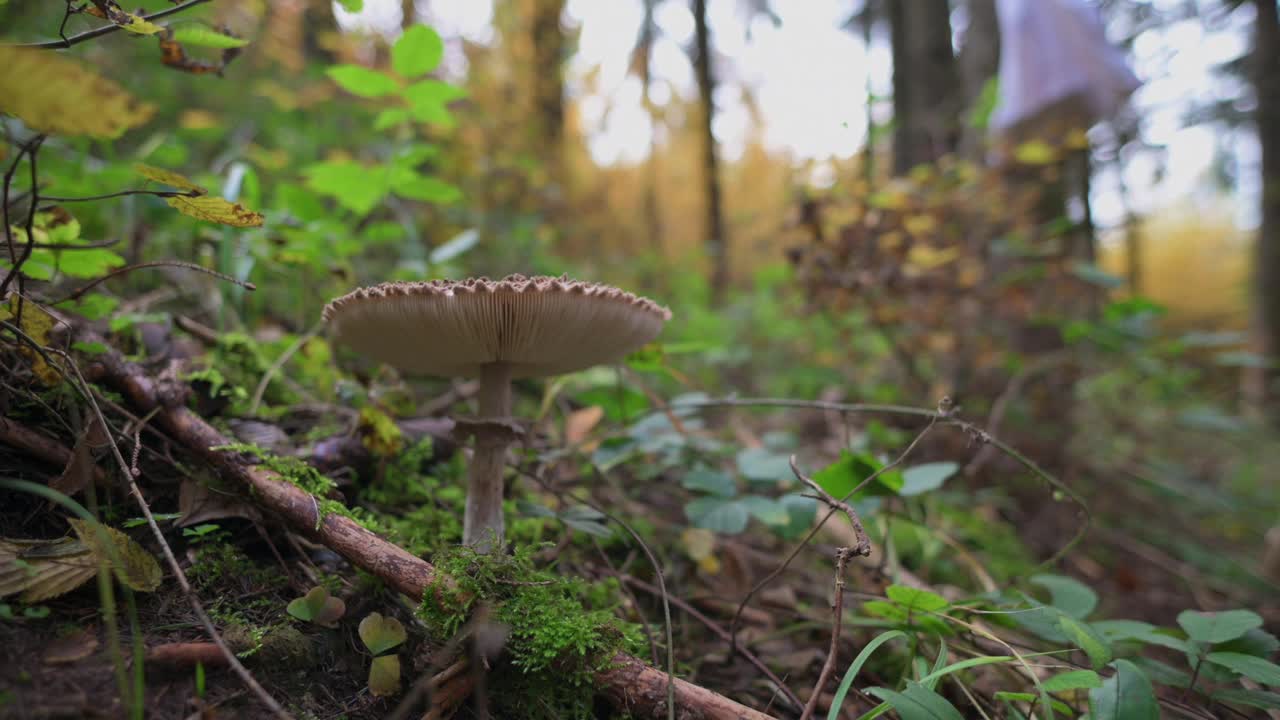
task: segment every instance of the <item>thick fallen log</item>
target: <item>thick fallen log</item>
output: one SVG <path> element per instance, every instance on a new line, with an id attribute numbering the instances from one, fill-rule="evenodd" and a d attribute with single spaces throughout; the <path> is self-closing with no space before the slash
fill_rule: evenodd
<path id="1" fill-rule="evenodd" d="M 211 449 L 231 442 L 184 405 L 185 387 L 164 387 L 113 349 L 96 356 L 86 375 L 93 381 L 100 382 L 120 393 L 139 414 L 154 414 L 152 421 L 176 442 L 210 464 L 224 478 L 245 485 L 256 503 L 282 517 L 294 530 L 327 546 L 355 565 L 373 573 L 401 593 L 417 599 L 436 578 L 434 566 L 374 534 L 348 518 L 331 513 L 322 516 L 314 497 L 269 470 L 246 462 L 238 454 Z M 616 707 L 637 717 L 666 718 L 668 674 L 622 652 L 614 658 L 610 668 L 595 675 L 601 691 Z M 701 687 L 676 678 L 674 691 L 678 718 L 714 720 L 768 720 L 772 717 Z M 102 342 L 101 338 L 85 333 L 82 339 Z"/>

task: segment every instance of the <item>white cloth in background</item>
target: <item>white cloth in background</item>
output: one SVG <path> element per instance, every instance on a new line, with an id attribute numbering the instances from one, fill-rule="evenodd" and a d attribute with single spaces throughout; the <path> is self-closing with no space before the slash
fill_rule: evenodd
<path id="1" fill-rule="evenodd" d="M 1002 46 L 998 79 L 998 97 L 989 126 L 995 132 L 1019 140 L 1050 136 L 1073 129 L 1087 129 L 1100 121 L 1112 117 L 1141 83 L 1128 66 L 1121 50 L 1108 42 L 1096 5 L 1084 0 L 995 0 Z"/>

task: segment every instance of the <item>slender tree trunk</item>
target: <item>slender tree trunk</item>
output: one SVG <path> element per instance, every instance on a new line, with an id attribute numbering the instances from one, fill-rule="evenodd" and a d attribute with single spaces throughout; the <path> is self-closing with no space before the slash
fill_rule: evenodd
<path id="1" fill-rule="evenodd" d="M 958 141 L 958 115 L 962 98 L 960 80 L 952 47 L 948 0 L 894 0 L 888 4 L 892 42 L 895 127 L 893 156 L 895 174 L 904 174 L 917 164 L 930 162 L 955 149 Z"/>
<path id="2" fill-rule="evenodd" d="M 727 290 L 729 275 L 729 262 L 726 233 L 724 224 L 719 169 L 718 149 L 712 129 L 715 111 L 714 102 L 715 79 L 713 71 L 706 11 L 706 0 L 693 0 L 693 12 L 695 20 L 696 53 L 694 62 L 702 109 L 701 126 L 700 130 L 703 137 L 703 163 L 705 196 L 707 217 L 707 248 L 712 264 L 711 279 L 712 302 L 717 305 L 723 302 Z"/>
<path id="3" fill-rule="evenodd" d="M 967 4 L 969 23 L 964 35 L 963 42 L 957 61 L 963 89 L 963 98 L 960 104 L 963 112 L 961 150 L 966 157 L 975 160 L 981 160 L 984 146 L 985 127 L 973 127 L 970 122 L 987 84 L 998 72 L 1000 53 L 1000 34 L 994 0 L 970 0 Z"/>
<path id="4" fill-rule="evenodd" d="M 1253 68 L 1257 98 L 1256 121 L 1261 148 L 1261 223 L 1256 245 L 1255 280 L 1259 321 L 1264 351 L 1273 362 L 1280 361 L 1280 23 L 1276 0 L 1255 0 L 1257 11 Z M 1262 395 L 1272 419 L 1280 425 L 1280 393 L 1276 388 L 1280 373 L 1273 371 L 1263 377 Z"/>
<path id="5" fill-rule="evenodd" d="M 652 85 L 652 53 L 656 24 L 653 18 L 656 0 L 644 0 L 644 25 L 638 45 L 643 104 L 651 123 L 649 138 L 649 148 L 645 171 L 643 209 L 649 248 L 655 263 L 661 263 L 665 255 L 662 239 L 661 219 L 657 193 L 658 173 L 658 155 L 657 130 L 660 117 L 651 95 Z"/>
<path id="6" fill-rule="evenodd" d="M 528 19 L 534 61 L 529 69 L 528 80 L 532 89 L 535 118 L 535 146 L 551 180 L 558 184 L 564 181 L 562 171 L 564 135 L 564 72 L 565 38 L 561 26 L 561 18 L 566 0 L 526 0 L 528 9 L 525 15 Z"/>

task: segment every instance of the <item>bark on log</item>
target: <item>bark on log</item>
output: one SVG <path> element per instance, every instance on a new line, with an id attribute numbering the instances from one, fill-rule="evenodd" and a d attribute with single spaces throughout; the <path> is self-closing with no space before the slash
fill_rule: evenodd
<path id="1" fill-rule="evenodd" d="M 115 389 L 142 415 L 156 411 L 152 421 L 179 444 L 210 464 L 222 477 L 244 484 L 257 504 L 280 515 L 291 527 L 336 551 L 353 564 L 372 573 L 406 596 L 418 598 L 437 576 L 433 565 L 372 533 L 346 517 L 330 513 L 321 518 L 315 498 L 272 471 L 244 462 L 238 454 L 210 449 L 230 443 L 228 439 L 180 403 L 181 393 L 165 391 L 140 368 L 113 349 L 96 356 L 86 375 Z M 658 718 L 666 716 L 667 674 L 628 654 L 617 654 L 611 668 L 596 674 L 601 693 L 622 710 L 633 715 Z M 769 716 L 705 688 L 677 679 L 675 685 L 677 718 L 713 720 L 771 720 Z M 82 332 L 82 339 L 102 342 L 102 338 Z"/>

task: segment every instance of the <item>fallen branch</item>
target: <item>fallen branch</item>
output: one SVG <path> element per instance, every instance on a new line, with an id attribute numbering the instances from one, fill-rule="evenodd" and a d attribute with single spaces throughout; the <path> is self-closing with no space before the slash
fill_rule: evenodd
<path id="1" fill-rule="evenodd" d="M 8 445 L 17 449 L 48 464 L 65 468 L 73 458 L 72 451 L 56 440 L 28 428 L 8 418 L 0 417 L 0 444 Z"/>
<path id="2" fill-rule="evenodd" d="M 207 463 L 224 478 L 245 485 L 257 504 L 278 514 L 297 532 L 327 546 L 357 566 L 379 577 L 395 590 L 419 599 L 438 576 L 432 565 L 385 540 L 346 517 L 332 513 L 320 517 L 315 498 L 271 470 L 244 462 L 238 454 L 211 449 L 230 444 L 229 440 L 179 402 L 182 393 L 167 391 L 146 375 L 141 367 L 128 361 L 114 349 L 96 356 L 89 375 L 120 393 L 139 413 L 155 413 L 153 422 L 179 444 Z M 613 658 L 609 668 L 595 674 L 601 693 L 620 709 L 637 716 L 660 717 L 667 715 L 667 674 L 623 652 Z M 771 717 L 702 687 L 677 679 L 675 685 L 675 705 L 690 716 L 713 720 L 767 720 Z M 85 331 L 83 339 L 103 342 L 101 338 Z"/>

